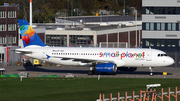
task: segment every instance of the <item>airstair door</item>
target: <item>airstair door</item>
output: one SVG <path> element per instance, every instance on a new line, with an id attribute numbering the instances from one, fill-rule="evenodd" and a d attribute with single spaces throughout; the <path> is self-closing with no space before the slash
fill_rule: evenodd
<path id="1" fill-rule="evenodd" d="M 146 61 L 151 61 L 152 59 L 152 51 L 148 51 L 147 54 Z"/>

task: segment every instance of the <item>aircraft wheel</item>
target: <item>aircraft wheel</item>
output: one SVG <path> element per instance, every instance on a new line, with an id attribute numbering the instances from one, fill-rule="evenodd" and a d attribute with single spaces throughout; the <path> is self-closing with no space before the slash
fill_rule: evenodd
<path id="1" fill-rule="evenodd" d="M 129 71 L 136 71 L 137 69 L 137 67 L 131 67 L 130 66 Z"/>
<path id="2" fill-rule="evenodd" d="M 154 75 L 153 72 L 150 72 L 150 76 L 153 76 Z"/>
<path id="3" fill-rule="evenodd" d="M 94 71 L 89 70 L 87 74 L 89 75 L 93 75 L 94 73 Z"/>

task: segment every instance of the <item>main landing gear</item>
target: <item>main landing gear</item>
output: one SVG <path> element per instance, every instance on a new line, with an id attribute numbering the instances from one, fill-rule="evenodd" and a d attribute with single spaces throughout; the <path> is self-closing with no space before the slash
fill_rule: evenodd
<path id="1" fill-rule="evenodd" d="M 94 74 L 94 70 L 93 67 L 90 67 L 90 69 L 87 74 L 89 75 L 93 75 Z"/>
<path id="2" fill-rule="evenodd" d="M 149 67 L 150 73 L 149 75 L 152 76 L 154 75 L 152 68 L 153 67 Z"/>

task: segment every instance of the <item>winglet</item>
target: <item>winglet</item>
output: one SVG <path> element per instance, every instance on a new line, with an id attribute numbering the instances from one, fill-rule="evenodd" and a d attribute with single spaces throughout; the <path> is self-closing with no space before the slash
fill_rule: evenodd
<path id="1" fill-rule="evenodd" d="M 21 35 L 23 42 L 24 47 L 32 45 L 42 46 L 46 46 L 43 42 L 39 37 L 37 34 L 29 24 L 26 20 L 22 19 L 18 19 L 19 26 L 21 33 Z"/>

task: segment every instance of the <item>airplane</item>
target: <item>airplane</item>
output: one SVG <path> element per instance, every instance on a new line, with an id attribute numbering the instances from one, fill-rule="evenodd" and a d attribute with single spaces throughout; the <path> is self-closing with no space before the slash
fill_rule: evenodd
<path id="1" fill-rule="evenodd" d="M 113 73 L 124 68 L 134 71 L 139 67 L 147 67 L 151 70 L 150 75 L 153 75 L 152 68 L 153 67 L 162 67 L 171 65 L 175 62 L 174 61 L 171 57 L 167 56 L 166 53 L 160 50 L 148 48 L 100 48 L 94 47 L 96 48 L 88 47 L 51 47 L 44 44 L 37 34 L 25 19 L 19 19 L 18 21 L 24 48 L 15 49 L 15 52 L 21 54 L 25 55 L 25 56 L 56 64 L 67 65 L 81 66 L 85 66 L 90 67 L 90 70 L 86 73 L 89 75 L 93 75 L 95 71 L 97 71 L 103 73 Z"/>

